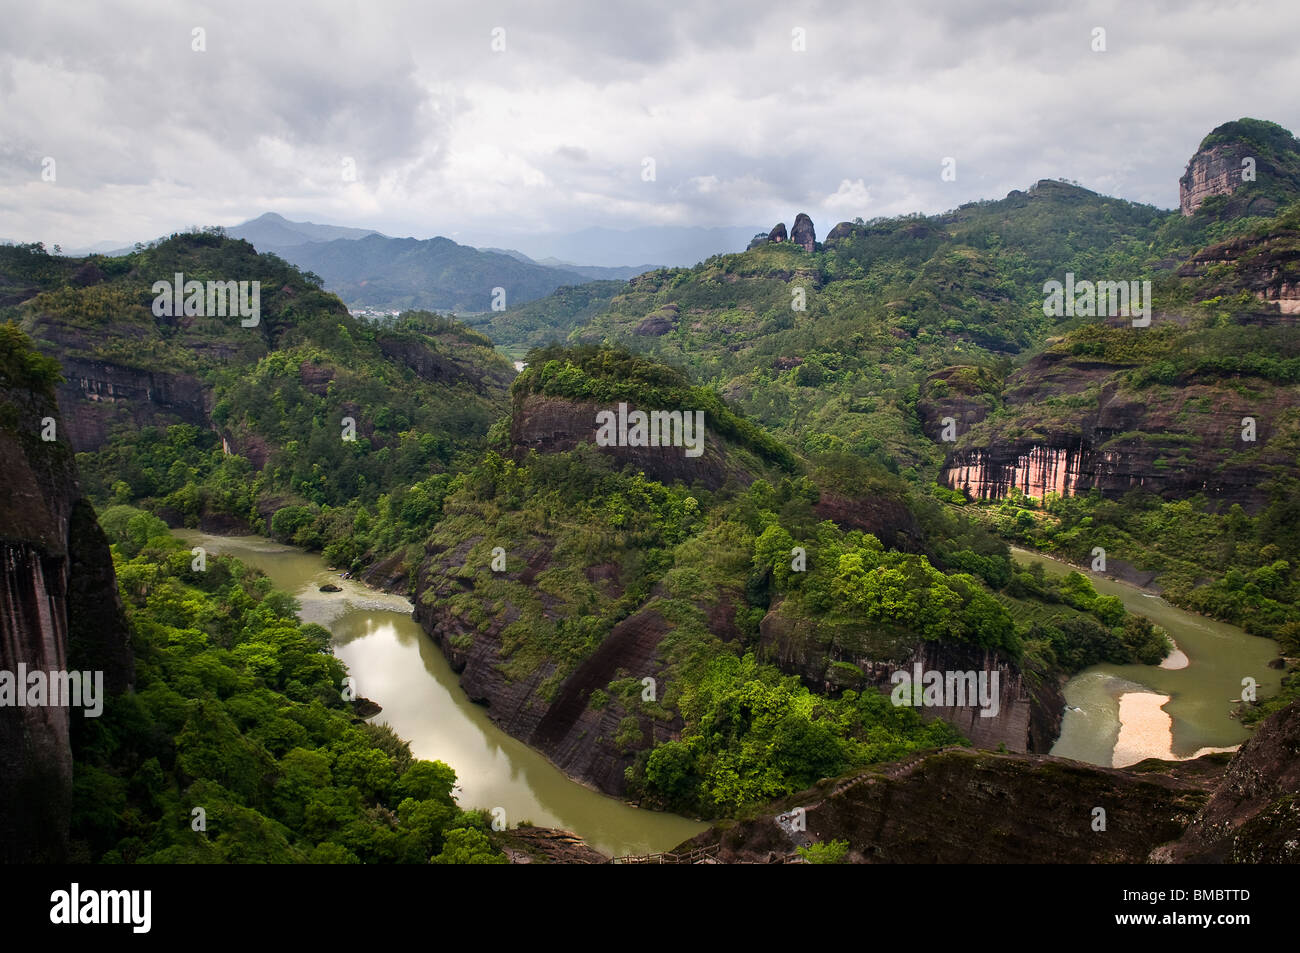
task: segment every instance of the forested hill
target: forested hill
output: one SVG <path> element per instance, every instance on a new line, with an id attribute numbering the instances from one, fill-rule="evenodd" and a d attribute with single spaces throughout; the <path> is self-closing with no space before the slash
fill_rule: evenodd
<path id="1" fill-rule="evenodd" d="M 275 512 L 291 506 L 295 523 L 323 521 L 318 543 L 341 541 L 331 557 L 348 565 L 370 551 L 392 553 L 434 507 L 438 491 L 428 482 L 447 472 L 457 452 L 476 446 L 507 406 L 506 388 L 514 372 L 486 338 L 447 318 L 417 311 L 383 324 L 352 318 L 340 300 L 283 260 L 215 232 L 180 235 L 121 258 L 67 259 L 46 254 L 39 246 L 0 247 L 0 319 L 16 321 L 62 369 L 58 398 L 88 494 L 97 501 L 144 504 L 174 523 L 266 531 Z M 260 283 L 257 321 L 237 314 L 156 314 L 155 282 L 175 282 L 177 273 L 186 281 L 250 282 Z M 371 540 L 371 524 L 353 522 L 364 506 L 384 514 L 382 539 Z"/>
<path id="2" fill-rule="evenodd" d="M 1300 620 L 1287 595 L 1300 592 L 1300 518 L 1294 508 L 1300 435 L 1300 244 L 1297 240 L 1300 142 L 1278 125 L 1245 118 L 1213 129 L 1193 154 L 1181 179 L 1182 208 L 1168 211 L 1098 194 L 1073 183 L 1051 180 L 939 215 L 840 223 L 818 240 L 803 215 L 788 236 L 782 226 L 741 254 L 715 256 L 693 268 L 660 270 L 580 295 L 567 291 L 507 311 L 484 327 L 503 346 L 519 348 L 551 341 L 622 346 L 680 368 L 698 385 L 710 386 L 796 453 L 842 451 L 878 462 L 923 491 L 950 502 L 988 501 L 971 511 L 1011 537 L 1084 561 L 1094 546 L 1105 546 L 1117 570 L 1164 587 L 1178 602 L 1275 636 Z M 1045 286 L 1076 281 L 1138 283 L 1133 306 L 1145 314 L 1051 313 Z M 1207 599 L 1195 594 L 1230 565 L 1263 572 L 1281 557 L 1286 583 L 1241 591 L 1244 581 Z"/>
<path id="3" fill-rule="evenodd" d="M 372 235 L 362 238 L 309 243 L 283 248 L 282 255 L 297 265 L 320 275 L 326 286 L 350 305 L 387 310 L 430 309 L 475 313 L 495 311 L 511 303 L 520 303 L 543 297 L 561 286 L 580 285 L 590 279 L 575 271 L 521 260 L 509 255 L 464 246 L 442 236 L 423 240 Z"/>

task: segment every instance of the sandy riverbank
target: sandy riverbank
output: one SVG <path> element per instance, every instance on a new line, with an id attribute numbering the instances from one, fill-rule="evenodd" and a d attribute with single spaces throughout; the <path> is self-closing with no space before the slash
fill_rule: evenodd
<path id="1" fill-rule="evenodd" d="M 1120 728 L 1113 755 L 1112 766 L 1118 768 L 1128 766 L 1149 758 L 1173 761 L 1190 760 L 1205 754 L 1217 752 L 1236 751 L 1239 746 L 1223 747 L 1203 747 L 1190 755 L 1179 757 L 1173 752 L 1172 718 L 1162 707 L 1172 699 L 1168 695 L 1146 692 L 1126 692 L 1119 697 L 1118 712 Z"/>

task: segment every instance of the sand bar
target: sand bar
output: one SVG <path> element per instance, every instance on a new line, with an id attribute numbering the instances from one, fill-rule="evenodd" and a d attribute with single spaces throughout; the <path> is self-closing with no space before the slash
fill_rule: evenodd
<path id="1" fill-rule="evenodd" d="M 1162 707 L 1171 700 L 1169 695 L 1146 692 L 1126 692 L 1119 697 L 1119 712 L 1120 730 L 1114 749 L 1112 763 L 1113 767 L 1126 767 L 1148 758 L 1176 761 L 1190 760 L 1208 753 L 1236 751 L 1239 746 L 1223 747 L 1204 747 L 1185 757 L 1176 756 L 1173 751 L 1172 718 Z"/>

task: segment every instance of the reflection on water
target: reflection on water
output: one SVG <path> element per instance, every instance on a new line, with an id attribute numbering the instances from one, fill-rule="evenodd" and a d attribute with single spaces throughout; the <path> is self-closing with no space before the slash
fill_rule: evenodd
<path id="1" fill-rule="evenodd" d="M 1247 634 L 1239 628 L 1187 612 L 1140 588 L 1085 572 L 1099 593 L 1117 596 L 1130 611 L 1146 616 L 1169 632 L 1187 662 L 1181 667 L 1100 664 L 1078 673 L 1063 688 L 1067 704 L 1061 734 L 1051 754 L 1109 767 L 1118 759 L 1130 763 L 1145 756 L 1187 758 L 1203 749 L 1237 746 L 1249 736 L 1249 730 L 1231 716 L 1235 701 L 1240 699 L 1243 678 L 1255 678 L 1260 697 L 1277 691 L 1281 673 L 1266 666 L 1278 653 L 1276 642 Z M 1125 706 L 1130 723 L 1122 750 L 1117 755 L 1116 744 L 1120 736 L 1120 698 L 1132 692 L 1159 694 L 1170 698 L 1162 707 L 1150 699 L 1135 699 Z M 1041 562 L 1050 575 L 1063 575 L 1076 567 L 1043 555 L 1012 547 L 1014 557 L 1021 563 Z"/>
<path id="2" fill-rule="evenodd" d="M 301 604 L 300 618 L 329 627 L 336 655 L 347 665 L 359 694 L 384 706 L 374 722 L 386 722 L 409 743 L 416 757 L 447 762 L 459 777 L 458 800 L 466 807 L 504 808 L 511 827 L 521 821 L 571 830 L 605 854 L 625 854 L 669 849 L 704 829 L 703 824 L 674 815 L 640 810 L 575 783 L 537 752 L 490 723 L 484 708 L 469 701 L 440 651 L 411 618 L 408 599 L 374 591 L 330 571 L 318 556 L 257 537 L 223 537 L 176 529 L 175 535 L 212 553 L 231 555 L 266 572 L 275 586 L 295 596 Z M 318 588 L 329 582 L 342 588 L 338 593 L 321 593 Z"/>

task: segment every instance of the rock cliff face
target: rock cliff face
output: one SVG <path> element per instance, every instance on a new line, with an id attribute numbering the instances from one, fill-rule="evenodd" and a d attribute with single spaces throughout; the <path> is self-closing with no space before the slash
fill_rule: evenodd
<path id="1" fill-rule="evenodd" d="M 1199 299 L 1235 294 L 1244 288 L 1261 301 L 1265 312 L 1277 311 L 1286 316 L 1300 315 L 1300 236 L 1293 230 L 1280 229 L 1262 236 L 1242 236 L 1208 248 L 1192 256 L 1177 274 L 1186 278 L 1205 278 L 1216 266 L 1232 278 L 1205 281 L 1198 294 Z M 1281 320 L 1274 314 L 1268 315 L 1269 323 L 1294 323 L 1293 320 Z"/>
<path id="2" fill-rule="evenodd" d="M 952 724 L 977 747 L 995 749 L 1000 745 L 1017 752 L 1048 752 L 1059 734 L 1065 703 L 1056 679 L 1023 672 L 995 652 L 974 646 L 926 641 L 914 638 L 865 640 L 861 651 L 834 651 L 820 639 L 810 637 L 781 613 L 779 605 L 767 614 L 760 626 L 762 649 L 786 671 L 799 675 L 812 689 L 824 693 L 846 688 L 891 692 L 893 674 L 901 669 L 910 673 L 918 663 L 923 671 L 958 672 L 998 672 L 997 714 L 984 718 L 976 705 L 921 707 L 918 712 L 926 719 L 937 717 Z M 849 662 L 863 673 L 862 681 L 847 685 L 832 666 L 834 662 Z"/>
<path id="3" fill-rule="evenodd" d="M 945 480 L 952 489 L 963 489 L 976 499 L 1001 499 L 1014 487 L 1029 496 L 1042 499 L 1048 492 L 1064 496 L 1075 495 L 1100 482 L 1092 467 L 1094 454 L 1081 448 L 1031 445 L 1021 451 L 1014 447 L 1003 457 L 1006 448 L 971 451 L 956 455 L 945 469 Z"/>
<path id="4" fill-rule="evenodd" d="M 816 243 L 816 233 L 811 219 L 805 212 L 797 215 L 789 237 L 792 243 L 798 245 L 808 252 L 814 251 Z"/>
<path id="5" fill-rule="evenodd" d="M 1234 756 L 1220 784 L 1176 844 L 1154 852 L 1151 859 L 1160 862 L 1213 863 L 1300 863 L 1300 704 L 1294 704 L 1265 720 Z"/>
<path id="6" fill-rule="evenodd" d="M 203 387 L 197 379 L 186 374 L 140 370 L 100 361 L 67 358 L 62 362 L 66 382 L 59 386 L 58 396 L 61 406 L 73 408 L 67 417 L 69 441 L 76 452 L 95 451 L 108 441 L 113 423 L 126 424 L 136 429 L 147 426 L 167 426 L 178 422 L 207 427 Z"/>
<path id="7" fill-rule="evenodd" d="M 405 364 L 423 380 L 453 386 L 466 382 L 479 394 L 488 393 L 490 389 L 498 390 L 508 386 L 509 380 L 503 368 L 495 367 L 486 368 L 471 361 L 459 361 L 435 351 L 422 341 L 399 335 L 387 334 L 376 338 L 381 351 L 386 357 Z"/>
<path id="8" fill-rule="evenodd" d="M 107 544 L 90 507 L 78 489 L 71 447 L 62 434 L 52 393 L 10 384 L 0 384 L 0 458 L 5 459 L 5 478 L 0 484 L 0 553 L 5 575 L 0 593 L 0 671 L 16 673 L 21 663 L 29 671 L 102 671 L 104 694 L 117 694 L 131 687 L 134 665 Z M 65 855 L 72 782 L 71 721 L 85 717 L 81 709 L 47 705 L 36 707 L 0 707 L 0 862 L 60 861 Z M 45 442 L 40 438 L 44 418 L 53 418 L 58 441 Z"/>
<path id="9" fill-rule="evenodd" d="M 639 715 L 640 743 L 621 747 L 615 739 L 628 712 L 613 696 L 600 710 L 588 705 L 592 691 L 605 686 L 622 670 L 638 677 L 664 678 L 656 649 L 670 628 L 665 619 L 653 610 L 642 610 L 617 624 L 597 650 L 565 679 L 550 699 L 541 689 L 555 673 L 555 665 L 546 662 L 526 677 L 511 680 L 501 669 L 502 629 L 512 621 L 508 615 L 493 619 L 484 631 L 469 627 L 447 607 L 445 599 L 459 590 L 444 574 L 422 571 L 417 578 L 414 618 L 435 639 L 471 700 L 487 706 L 489 717 L 506 732 L 538 749 L 566 774 L 613 796 L 626 793 L 625 770 L 633 764 L 635 751 L 678 736 L 682 726 L 678 718 L 670 722 Z M 538 565 L 523 571 L 544 568 L 543 560 L 534 560 Z"/>
<path id="10" fill-rule="evenodd" d="M 1002 499 L 1013 487 L 1037 499 L 1048 493 L 1075 495 L 1095 488 L 1114 498 L 1138 487 L 1168 499 L 1203 493 L 1212 501 L 1255 508 L 1268 500 L 1259 479 L 1260 466 L 1285 465 L 1282 446 L 1270 447 L 1277 423 L 1296 402 L 1290 388 L 1263 385 L 1249 395 L 1205 380 L 1157 390 L 1137 390 L 1125 384 L 1123 368 L 1084 357 L 1048 351 L 1008 378 L 1002 400 L 1006 414 L 1001 421 L 979 424 L 979 414 L 964 417 L 941 473 L 940 481 L 977 499 Z M 1080 394 L 1081 404 L 1064 416 L 1045 409 L 1048 399 Z M 922 402 L 926 434 L 939 434 L 941 405 Z M 1242 420 L 1248 416 L 1256 421 L 1256 442 L 1242 442 Z M 1082 401 L 1090 392 L 1094 401 Z"/>
<path id="11" fill-rule="evenodd" d="M 1189 162 L 1184 175 L 1179 179 L 1180 193 L 1180 210 L 1184 216 L 1190 216 L 1209 196 L 1233 194 L 1243 183 L 1242 175 L 1243 169 L 1242 160 L 1250 155 L 1250 147 L 1244 143 L 1232 143 L 1216 146 L 1196 153 Z"/>
<path id="12" fill-rule="evenodd" d="M 1230 197 L 1216 212 L 1216 216 L 1269 215 L 1300 194 L 1300 144 L 1290 132 L 1277 124 L 1248 118 L 1244 118 L 1217 126 L 1201 143 L 1180 180 L 1180 210 L 1185 217 L 1195 214 L 1208 199 L 1218 196 Z"/>

